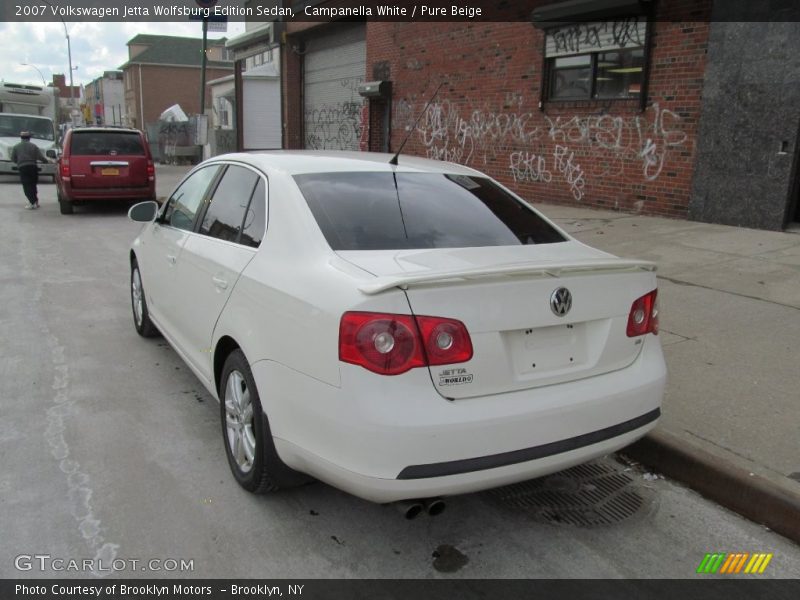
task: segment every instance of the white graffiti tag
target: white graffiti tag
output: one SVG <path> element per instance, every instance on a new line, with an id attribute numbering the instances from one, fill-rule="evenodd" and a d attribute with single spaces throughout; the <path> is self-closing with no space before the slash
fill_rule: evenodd
<path id="1" fill-rule="evenodd" d="M 574 162 L 574 153 L 569 151 L 567 146 L 556 145 L 553 154 L 555 169 L 563 175 L 575 200 L 580 201 L 582 198 L 585 185 L 584 173 L 579 164 Z"/>
<path id="2" fill-rule="evenodd" d="M 493 111 L 488 108 L 462 110 L 457 103 L 445 100 L 431 104 L 416 126 L 415 132 L 428 157 L 482 167 L 505 163 L 514 182 L 550 183 L 555 175 L 566 182 L 573 197 L 577 200 L 583 199 L 588 179 L 621 176 L 632 169 L 639 169 L 644 180 L 653 181 L 659 177 L 673 152 L 685 150 L 687 135 L 682 126 L 680 115 L 653 102 L 644 113 L 633 115 L 550 116 L 521 110 L 525 103 L 521 95 L 507 93 L 505 107 L 514 107 L 510 110 Z M 395 125 L 399 130 L 411 131 L 415 116 L 424 106 L 405 99 L 398 103 Z M 584 168 L 576 162 L 576 152 L 587 163 Z"/>
<path id="3" fill-rule="evenodd" d="M 509 168 L 515 182 L 542 182 L 549 183 L 552 179 L 552 174 L 547 168 L 547 160 L 545 156 L 530 152 L 524 151 L 515 151 L 510 154 L 510 161 Z"/>

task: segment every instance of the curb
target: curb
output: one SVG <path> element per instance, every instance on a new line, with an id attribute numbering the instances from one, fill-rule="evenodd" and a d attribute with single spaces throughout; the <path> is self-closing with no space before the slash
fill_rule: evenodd
<path id="1" fill-rule="evenodd" d="M 653 432 L 620 452 L 653 469 L 687 485 L 705 497 L 800 544 L 800 487 L 790 480 L 782 481 L 780 477 L 772 477 L 756 473 L 729 460 L 711 453 L 687 440 L 663 430 Z"/>

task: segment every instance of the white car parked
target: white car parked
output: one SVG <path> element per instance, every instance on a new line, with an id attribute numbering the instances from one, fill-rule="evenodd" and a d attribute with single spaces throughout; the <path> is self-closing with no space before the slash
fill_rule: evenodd
<path id="1" fill-rule="evenodd" d="M 478 171 L 450 163 L 403 156 L 395 167 L 388 154 L 287 151 L 223 155 L 204 162 L 189 173 L 160 210 L 153 201 L 133 206 L 129 217 L 146 223 L 130 250 L 132 304 L 136 330 L 145 337 L 161 332 L 220 404 L 223 438 L 233 476 L 247 491 L 262 492 L 297 483 L 308 475 L 375 503 L 419 499 L 476 491 L 548 474 L 625 447 L 654 427 L 659 417 L 666 373 L 658 332 L 655 267 L 651 263 L 620 259 L 574 240 L 513 193 Z"/>

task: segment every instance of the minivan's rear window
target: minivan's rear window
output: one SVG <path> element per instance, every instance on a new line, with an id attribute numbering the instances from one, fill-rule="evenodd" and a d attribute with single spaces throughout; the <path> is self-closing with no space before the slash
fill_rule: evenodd
<path id="1" fill-rule="evenodd" d="M 565 238 L 528 207 L 487 178 L 458 175 L 423 173 L 349 172 L 304 174 L 293 176 L 329 244 L 333 250 L 383 250 L 499 246 L 563 242 Z"/>
<path id="2" fill-rule="evenodd" d="M 86 155 L 91 156 L 106 155 L 145 155 L 145 151 L 142 143 L 140 134 L 133 132 L 97 131 L 83 131 L 79 132 L 73 132 L 71 144 L 71 155 Z"/>

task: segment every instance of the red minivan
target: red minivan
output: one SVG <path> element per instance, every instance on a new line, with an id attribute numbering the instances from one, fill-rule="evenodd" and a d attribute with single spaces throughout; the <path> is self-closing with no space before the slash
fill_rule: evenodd
<path id="1" fill-rule="evenodd" d="M 63 152 L 59 160 L 56 178 L 59 206 L 62 214 L 71 214 L 75 205 L 98 200 L 122 200 L 126 201 L 155 199 L 155 169 L 150 150 L 143 133 L 137 129 L 92 127 L 70 129 L 63 140 Z"/>

